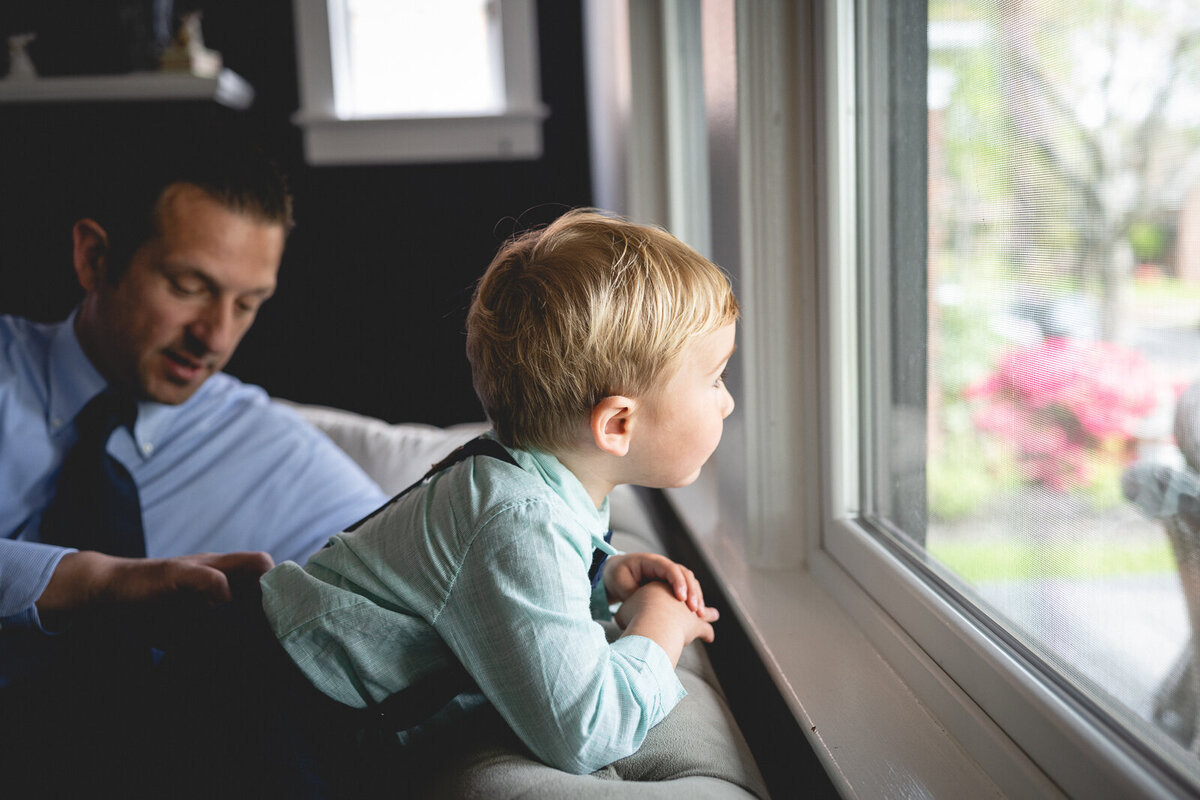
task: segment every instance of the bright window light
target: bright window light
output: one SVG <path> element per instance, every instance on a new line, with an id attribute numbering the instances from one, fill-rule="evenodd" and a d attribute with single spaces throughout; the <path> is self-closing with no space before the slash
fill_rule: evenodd
<path id="1" fill-rule="evenodd" d="M 345 0 L 345 38 L 338 91 L 339 116 L 350 118 L 496 112 L 504 105 L 503 59 L 496 30 L 498 9 L 494 0 Z"/>

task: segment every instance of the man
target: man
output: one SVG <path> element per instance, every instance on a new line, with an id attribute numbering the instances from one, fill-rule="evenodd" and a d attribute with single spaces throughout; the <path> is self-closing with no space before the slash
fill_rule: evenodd
<path id="1" fill-rule="evenodd" d="M 106 187 L 107 201 L 73 225 L 73 261 L 85 298 L 66 321 L 52 326 L 0 316 L 0 688 L 1 749 L 37 736 L 13 730 L 13 720 L 26 710 L 29 725 L 46 716 L 39 706 L 63 691 L 72 714 L 85 715 L 69 685 L 83 676 L 84 695 L 127 670 L 125 657 L 107 660 L 113 622 L 125 634 L 144 620 L 139 611 L 228 601 L 231 581 L 240 575 L 255 579 L 276 560 L 304 560 L 333 534 L 368 513 L 387 498 L 336 446 L 289 411 L 269 402 L 266 393 L 220 372 L 272 293 L 291 222 L 291 202 L 284 181 L 265 158 L 238 145 L 209 142 L 199 151 L 163 164 L 139 163 L 121 185 Z M 136 401 L 136 420 L 117 426 L 107 440 L 107 451 L 136 484 L 145 558 L 104 553 L 106 531 L 67 530 L 66 541 L 96 542 L 96 546 L 62 546 L 63 534 L 48 534 L 60 477 L 79 434 L 77 416 L 93 399 L 104 392 Z M 95 656 L 106 664 L 94 673 L 87 661 Z"/>

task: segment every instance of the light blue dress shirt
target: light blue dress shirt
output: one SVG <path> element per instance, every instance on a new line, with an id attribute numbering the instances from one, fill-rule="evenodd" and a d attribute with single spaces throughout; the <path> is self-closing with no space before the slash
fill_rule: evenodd
<path id="1" fill-rule="evenodd" d="M 138 487 L 148 557 L 166 557 L 198 552 L 265 550 L 277 560 L 304 560 L 335 533 L 372 511 L 387 497 L 335 444 L 288 409 L 270 402 L 264 391 L 223 374 L 212 375 L 188 401 L 176 407 L 141 401 L 134 433 L 121 426 L 110 438 L 107 450 L 128 469 Z M 39 543 L 40 516 L 51 501 L 61 464 L 77 437 L 73 421 L 80 409 L 107 384 L 85 355 L 73 331 L 74 313 L 66 322 L 46 325 L 0 315 L 0 686 L 37 664 L 37 637 L 28 633 L 41 627 L 34 605 L 62 556 L 72 550 Z"/>
<path id="2" fill-rule="evenodd" d="M 589 773 L 637 750 L 647 734 L 686 694 L 663 648 L 648 638 L 630 635 L 610 643 L 595 618 L 609 616 L 602 581 L 594 591 L 587 572 L 608 528 L 608 502 L 598 509 L 579 480 L 551 454 L 512 449 L 517 466 L 480 455 L 452 467 L 388 507 L 352 533 L 340 533 L 305 565 L 281 564 L 262 578 L 264 610 L 283 647 L 315 686 L 334 699 L 358 708 L 383 698 L 459 660 L 527 747 L 548 764 L 573 773 Z"/>

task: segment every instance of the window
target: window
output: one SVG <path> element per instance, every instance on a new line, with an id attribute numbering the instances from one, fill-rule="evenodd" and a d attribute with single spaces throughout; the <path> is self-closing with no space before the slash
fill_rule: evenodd
<path id="1" fill-rule="evenodd" d="M 531 0 L 294 0 L 303 107 L 296 120 L 304 129 L 306 157 L 313 164 L 532 159 L 541 156 L 541 125 L 546 113 L 539 100 L 536 46 L 536 18 Z"/>
<path id="2" fill-rule="evenodd" d="M 495 112 L 503 108 L 504 90 L 498 78 L 503 72 L 502 54 L 492 38 L 489 16 L 495 8 L 489 0 L 431 3 L 414 0 L 344 0 L 344 43 L 341 47 L 343 68 L 341 79 L 348 91 L 337 93 L 341 116 L 360 118 L 432 114 Z M 438 80 L 399 80 L 396 76 L 425 76 L 438 76 Z"/>
<path id="3" fill-rule="evenodd" d="M 638 115 L 610 115 L 655 145 L 656 162 L 681 175 L 633 175 L 623 210 L 655 207 L 640 179 L 713 199 L 712 250 L 731 272 L 745 311 L 739 334 L 737 411 L 727 422 L 725 439 L 696 485 L 668 493 L 762 661 L 839 789 L 847 796 L 1161 797 L 1197 794 L 1200 782 L 1190 680 L 1190 559 L 1176 557 L 1172 527 L 1195 474 L 1200 411 L 1176 438 L 1171 419 L 1200 377 L 1200 118 L 1200 8 L 1185 2 L 1068 3 L 1045 0 L 833 0 L 809 5 L 779 0 L 708 0 L 662 6 L 703 17 L 701 29 L 663 14 L 664 36 L 630 29 L 632 88 L 663 91 L 669 124 L 688 124 L 690 82 L 666 80 L 644 64 L 681 68 L 702 52 L 711 171 L 679 166 L 688 151 Z M 720 64 L 719 84 L 736 87 L 731 115 L 720 114 L 709 81 Z M 732 17 L 737 63 L 724 55 Z M 671 51 L 671 25 L 686 47 Z"/>
<path id="4" fill-rule="evenodd" d="M 1200 626 L 1200 529 L 1196 442 L 1176 435 L 1176 412 L 1200 426 L 1200 397 L 1183 393 L 1200 375 L 1200 71 L 1200 9 L 1184 2 L 935 1 L 843 4 L 841 14 L 854 16 L 858 100 L 855 273 L 835 276 L 856 300 L 840 310 L 855 320 L 857 402 L 834 446 L 860 454 L 857 489 L 826 537 L 825 546 L 1054 781 L 1072 796 L 1200 791 L 1197 655 L 1190 612 Z M 902 572 L 874 578 L 879 563 Z"/>

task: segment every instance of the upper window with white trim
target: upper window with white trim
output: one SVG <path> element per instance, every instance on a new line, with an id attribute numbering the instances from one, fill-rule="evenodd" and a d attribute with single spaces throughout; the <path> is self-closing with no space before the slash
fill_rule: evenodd
<path id="1" fill-rule="evenodd" d="M 295 119 L 304 130 L 306 157 L 311 164 L 396 163 L 537 159 L 542 151 L 542 122 L 547 113 L 540 100 L 535 8 L 530 0 L 294 0 L 302 108 Z"/>

